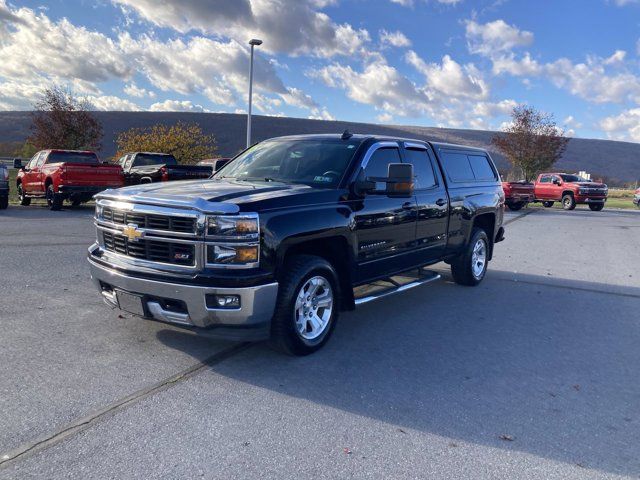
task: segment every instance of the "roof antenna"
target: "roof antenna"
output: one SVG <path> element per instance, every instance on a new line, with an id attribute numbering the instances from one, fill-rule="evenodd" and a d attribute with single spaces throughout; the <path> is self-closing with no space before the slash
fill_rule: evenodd
<path id="1" fill-rule="evenodd" d="M 349 129 L 345 129 L 341 137 L 342 140 L 347 140 L 353 136 L 354 135 L 347 130 Z"/>

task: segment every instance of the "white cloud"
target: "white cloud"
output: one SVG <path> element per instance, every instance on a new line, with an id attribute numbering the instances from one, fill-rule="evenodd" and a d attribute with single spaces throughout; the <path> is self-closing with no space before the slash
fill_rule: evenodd
<path id="1" fill-rule="evenodd" d="M 105 96 L 86 96 L 87 100 L 91 103 L 96 110 L 111 111 L 137 111 L 141 110 L 139 106 L 129 100 L 114 96 L 107 95 Z"/>
<path id="2" fill-rule="evenodd" d="M 640 142 L 640 107 L 623 111 L 620 115 L 606 117 L 600 121 L 600 126 L 607 135 L 610 138 L 618 140 L 629 140 L 637 142 Z"/>
<path id="3" fill-rule="evenodd" d="M 402 6 L 409 7 L 413 7 L 414 5 L 414 0 L 389 0 L 393 3 L 398 4 Z M 462 2 L 462 0 L 435 0 L 437 3 L 447 5 L 454 5 L 458 3 Z"/>
<path id="4" fill-rule="evenodd" d="M 326 120 L 332 120 L 330 121 L 336 120 L 334 116 L 330 114 L 328 110 L 325 108 L 316 108 L 311 111 L 311 115 L 308 116 L 309 119 Z"/>
<path id="5" fill-rule="evenodd" d="M 583 124 L 575 119 L 571 114 L 570 116 L 568 116 L 564 119 L 563 124 L 568 127 L 578 128 L 578 129 L 582 128 Z"/>
<path id="6" fill-rule="evenodd" d="M 190 100 L 185 100 L 181 101 L 168 99 L 162 102 L 157 102 L 151 105 L 149 109 L 151 111 L 176 112 L 208 112 L 205 108 L 200 105 L 194 104 Z"/>
<path id="7" fill-rule="evenodd" d="M 533 42 L 534 34 L 528 31 L 521 31 L 516 27 L 508 24 L 503 20 L 499 19 L 485 24 L 480 24 L 472 20 L 466 21 L 466 35 L 468 48 L 471 53 L 480 54 L 487 56 L 492 57 L 498 52 L 509 51 L 517 47 L 529 46 Z"/>
<path id="8" fill-rule="evenodd" d="M 482 117 L 490 117 L 490 118 L 502 115 L 509 115 L 518 104 L 514 99 L 506 99 L 498 102 L 480 102 L 476 103 L 473 109 L 473 114 Z"/>
<path id="9" fill-rule="evenodd" d="M 141 17 L 159 26 L 170 28 L 182 33 L 194 31 L 231 38 L 244 45 L 252 38 L 261 38 L 265 43 L 258 48 L 271 53 L 282 52 L 291 55 L 314 55 L 322 57 L 331 57 L 337 55 L 353 55 L 370 39 L 367 31 L 363 29 L 355 29 L 349 24 L 335 24 L 327 14 L 317 10 L 319 0 L 239 0 L 231 2 L 226 0 L 212 0 L 205 2 L 198 0 L 167 0 L 160 2 L 153 0 L 112 0 L 117 4 L 134 11 Z M 322 1 L 319 6 L 326 6 L 328 2 Z"/>
<path id="10" fill-rule="evenodd" d="M 482 77 L 478 69 L 472 64 L 460 65 L 448 55 L 443 56 L 441 64 L 431 63 L 427 63 L 418 56 L 416 52 L 410 50 L 406 56 L 407 62 L 426 77 L 426 82 L 428 87 L 436 92 L 453 97 L 479 99 L 483 99 L 487 97 L 489 92 L 488 86 Z"/>
<path id="11" fill-rule="evenodd" d="M 135 83 L 127 84 L 123 89 L 124 93 L 131 97 L 142 98 L 147 97 L 151 98 L 155 98 L 156 96 L 155 92 L 147 90 L 143 88 L 138 87 Z"/>
<path id="12" fill-rule="evenodd" d="M 381 45 L 389 45 L 395 47 L 407 47 L 411 46 L 411 42 L 403 33 L 399 31 L 392 32 L 382 29 L 379 34 Z"/>
<path id="13" fill-rule="evenodd" d="M 611 65 L 622 64 L 624 61 L 626 57 L 626 51 L 622 50 L 616 50 L 610 57 L 606 58 L 603 62 L 605 65 Z"/>
<path id="14" fill-rule="evenodd" d="M 393 121 L 393 117 L 391 114 L 387 113 L 383 113 L 376 116 L 376 120 L 380 123 L 389 123 Z"/>

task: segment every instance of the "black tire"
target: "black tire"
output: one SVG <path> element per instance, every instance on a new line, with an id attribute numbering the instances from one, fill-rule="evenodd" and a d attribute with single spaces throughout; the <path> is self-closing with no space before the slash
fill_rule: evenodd
<path id="1" fill-rule="evenodd" d="M 604 203 L 593 203 L 589 204 L 590 211 L 602 211 L 604 207 Z"/>
<path id="2" fill-rule="evenodd" d="M 470 240 L 462 254 L 451 262 L 451 270 L 454 281 L 460 285 L 471 286 L 476 286 L 481 282 L 486 274 L 488 263 L 488 254 L 490 245 L 488 237 L 485 231 L 479 228 L 474 228 Z M 474 271 L 474 250 L 480 241 L 484 242 L 484 261 L 481 272 L 478 273 Z"/>
<path id="3" fill-rule="evenodd" d="M 46 200 L 49 207 L 52 211 L 57 211 L 61 210 L 62 206 L 63 200 L 62 196 L 54 191 L 53 183 L 47 186 L 46 196 Z"/>
<path id="4" fill-rule="evenodd" d="M 507 203 L 507 207 L 511 210 L 514 211 L 518 211 L 522 209 L 526 204 L 526 202 L 516 202 L 514 203 Z"/>
<path id="5" fill-rule="evenodd" d="M 82 200 L 75 199 L 77 200 L 71 200 L 71 204 L 73 207 L 77 207 L 81 205 L 82 204 Z"/>
<path id="6" fill-rule="evenodd" d="M 552 201 L 543 201 L 542 204 L 545 208 L 551 208 L 554 204 L 554 202 Z"/>
<path id="7" fill-rule="evenodd" d="M 21 206 L 29 206 L 31 202 L 31 198 L 26 197 L 22 188 L 22 184 L 18 184 L 17 187 L 17 192 L 19 200 Z"/>
<path id="8" fill-rule="evenodd" d="M 562 205 L 563 209 L 568 211 L 573 210 L 575 209 L 576 205 L 575 199 L 574 199 L 573 195 L 568 193 L 568 194 L 563 195 L 562 200 Z"/>
<path id="9" fill-rule="evenodd" d="M 273 348 L 290 355 L 301 356 L 313 353 L 321 348 L 327 342 L 331 335 L 338 319 L 340 304 L 339 284 L 336 273 L 332 265 L 320 257 L 309 255 L 296 255 L 290 259 L 284 267 L 284 272 L 280 282 L 276 306 L 271 326 L 271 337 L 270 342 Z M 317 277 L 322 277 L 329 284 L 332 303 L 327 322 L 319 335 L 312 339 L 305 339 L 299 331 L 297 319 L 300 308 L 296 310 L 296 301 L 301 291 L 309 281 Z M 306 329 L 309 325 L 305 319 L 304 328 Z"/>
<path id="10" fill-rule="evenodd" d="M 0 197 L 0 210 L 2 210 L 7 209 L 9 204 L 9 200 L 8 196 L 4 196 Z"/>

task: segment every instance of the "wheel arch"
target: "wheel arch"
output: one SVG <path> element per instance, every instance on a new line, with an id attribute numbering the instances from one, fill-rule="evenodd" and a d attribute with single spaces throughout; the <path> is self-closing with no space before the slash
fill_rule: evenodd
<path id="1" fill-rule="evenodd" d="M 497 214 L 490 212 L 476 215 L 474 218 L 471 231 L 469 235 L 469 242 L 472 236 L 473 228 L 480 228 L 484 230 L 489 240 L 489 249 L 488 260 L 492 260 L 493 248 L 495 239 L 496 215 Z"/>

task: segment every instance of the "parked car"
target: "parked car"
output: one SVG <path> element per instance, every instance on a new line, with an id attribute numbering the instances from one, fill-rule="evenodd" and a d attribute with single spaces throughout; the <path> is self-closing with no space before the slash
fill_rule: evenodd
<path id="1" fill-rule="evenodd" d="M 633 203 L 640 208 L 640 188 L 638 188 L 635 192 Z"/>
<path id="2" fill-rule="evenodd" d="M 505 196 L 505 205 L 511 210 L 516 211 L 521 209 L 529 203 L 533 202 L 535 199 L 534 188 L 534 184 L 529 182 L 502 182 L 502 185 Z"/>
<path id="3" fill-rule="evenodd" d="M 213 172 L 217 172 L 219 170 L 227 164 L 233 159 L 225 157 L 224 158 L 219 158 L 205 159 L 198 162 L 197 165 L 201 165 L 212 166 Z"/>
<path id="4" fill-rule="evenodd" d="M 553 206 L 554 202 L 562 202 L 563 209 L 568 210 L 574 210 L 577 204 L 587 204 L 592 211 L 601 211 L 604 207 L 608 194 L 608 189 L 607 184 L 592 182 L 579 176 L 563 173 L 542 173 L 538 177 L 534 185 L 534 189 L 536 201 L 542 202 L 546 208 Z"/>
<path id="5" fill-rule="evenodd" d="M 186 180 L 209 178 L 213 172 L 212 166 L 182 165 L 178 164 L 176 158 L 170 154 L 145 152 L 133 152 L 127 154 L 120 158 L 118 162 L 123 169 L 125 176 L 125 181 L 126 185 L 133 185 L 163 181 Z"/>
<path id="6" fill-rule="evenodd" d="M 9 202 L 9 171 L 6 165 L 0 163 L 0 210 L 7 209 Z"/>
<path id="7" fill-rule="evenodd" d="M 326 343 L 337 321 L 339 311 L 438 279 L 439 275 L 422 268 L 441 261 L 449 262 L 455 282 L 473 287 L 482 281 L 494 252 L 494 244 L 503 240 L 504 195 L 496 168 L 487 151 L 468 147 L 386 137 L 345 134 L 341 135 L 305 135 L 276 138 L 258 143 L 234 159 L 210 180 L 160 185 L 144 185 L 103 192 L 96 199 L 97 242 L 89 248 L 88 257 L 93 281 L 107 303 L 138 316 L 174 324 L 212 336 L 249 340 L 270 338 L 275 346 L 286 353 L 300 355 L 312 353 Z"/>
<path id="8" fill-rule="evenodd" d="M 35 154 L 26 166 L 21 168 L 18 174 L 16 183 L 20 204 L 27 207 L 33 198 L 45 198 L 51 210 L 58 210 L 62 207 L 64 199 L 70 201 L 73 206 L 89 201 L 95 194 L 109 188 L 118 188 L 124 185 L 124 179 L 121 166 L 103 164 L 95 153 L 91 151 L 63 150 L 42 150 Z"/>

